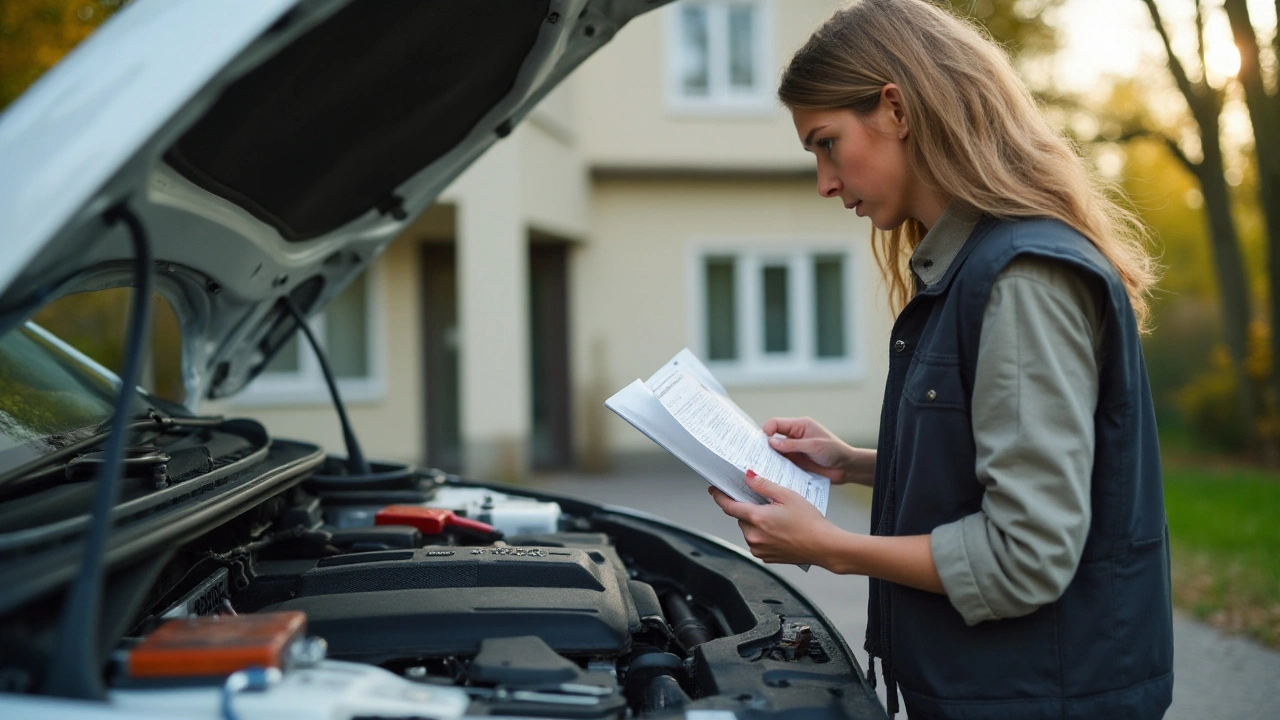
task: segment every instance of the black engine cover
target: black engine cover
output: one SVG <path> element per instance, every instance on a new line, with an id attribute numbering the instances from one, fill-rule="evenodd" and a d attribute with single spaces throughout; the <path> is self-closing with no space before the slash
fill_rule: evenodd
<path id="1" fill-rule="evenodd" d="M 631 631 L 639 627 L 639 619 L 623 575 L 613 559 L 612 548 L 591 549 L 556 547 L 434 547 L 413 550 L 358 553 L 324 559 L 297 575 L 285 601 L 260 609 L 304 611 L 310 632 L 327 640 L 331 657 L 372 662 L 403 658 L 477 654 L 483 638 L 535 635 L 560 654 L 586 656 L 617 655 L 629 651 Z"/>

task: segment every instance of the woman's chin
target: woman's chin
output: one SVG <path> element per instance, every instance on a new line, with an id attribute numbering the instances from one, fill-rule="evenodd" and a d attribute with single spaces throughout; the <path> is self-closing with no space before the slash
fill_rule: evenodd
<path id="1" fill-rule="evenodd" d="M 909 219 L 904 217 L 887 217 L 882 214 L 877 213 L 873 214 L 869 213 L 866 216 L 871 222 L 876 229 L 882 232 L 890 232 L 899 229 Z"/>

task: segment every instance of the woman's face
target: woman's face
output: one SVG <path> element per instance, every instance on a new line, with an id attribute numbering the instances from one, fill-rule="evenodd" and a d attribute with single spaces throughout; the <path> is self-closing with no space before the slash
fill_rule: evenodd
<path id="1" fill-rule="evenodd" d="M 792 113 L 797 132 L 805 149 L 813 153 L 817 160 L 818 191 L 823 197 L 838 198 L 861 217 L 868 217 L 878 229 L 889 230 L 916 216 L 915 197 L 919 183 L 909 165 L 906 149 L 907 126 L 897 95 L 897 87 L 890 84 L 882 95 L 880 105 L 868 115 L 861 116 L 848 109 L 794 109 Z"/>

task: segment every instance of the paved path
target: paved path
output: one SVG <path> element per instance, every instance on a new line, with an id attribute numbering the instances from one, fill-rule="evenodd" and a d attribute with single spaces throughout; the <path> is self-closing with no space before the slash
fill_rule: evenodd
<path id="1" fill-rule="evenodd" d="M 1237 720 L 1280 718 L 1280 654 L 1239 638 L 1224 637 L 1211 628 L 1182 616 L 1175 616 L 1175 700 L 1165 720 L 1203 720 L 1222 717 Z M 705 492 L 705 482 L 680 465 L 611 475 L 543 475 L 530 482 L 531 488 L 573 495 L 586 500 L 640 509 L 745 547 L 735 521 L 719 512 Z M 838 576 L 816 567 L 809 574 L 791 566 L 782 566 L 777 570 L 824 610 L 856 652 L 860 663 L 865 664 L 865 654 L 860 650 L 865 629 L 866 578 Z M 839 488 L 833 493 L 827 516 L 843 528 L 864 529 L 869 525 L 868 509 L 858 492 Z M 882 682 L 878 687 L 884 702 Z"/>

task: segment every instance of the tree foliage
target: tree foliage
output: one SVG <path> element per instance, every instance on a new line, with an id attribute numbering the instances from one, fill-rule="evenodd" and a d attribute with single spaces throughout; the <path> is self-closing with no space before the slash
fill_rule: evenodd
<path id="1" fill-rule="evenodd" d="M 1059 39 L 1056 29 L 1048 20 L 1048 14 L 1063 4 L 1063 0 L 946 0 L 947 4 L 958 14 L 978 21 L 1014 58 L 1049 55 L 1059 48 Z"/>
<path id="2" fill-rule="evenodd" d="M 7 106 L 74 47 L 90 34 L 124 3 L 119 0 L 0 0 L 0 110 Z"/>

